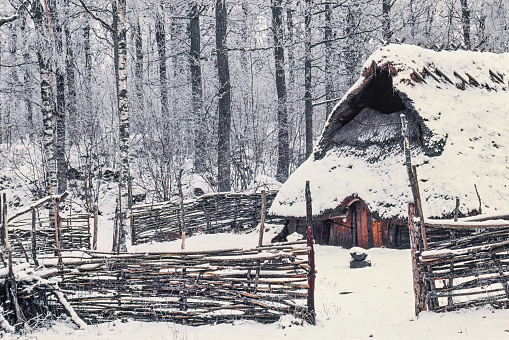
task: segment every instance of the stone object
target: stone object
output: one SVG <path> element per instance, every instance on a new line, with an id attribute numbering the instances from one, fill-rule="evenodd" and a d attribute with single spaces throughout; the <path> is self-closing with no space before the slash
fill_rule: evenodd
<path id="1" fill-rule="evenodd" d="M 363 268 L 369 266 L 371 266 L 371 261 L 366 259 L 368 255 L 367 251 L 365 249 L 358 247 L 354 247 L 350 249 L 350 255 L 352 256 L 352 260 L 350 262 L 350 268 Z"/>

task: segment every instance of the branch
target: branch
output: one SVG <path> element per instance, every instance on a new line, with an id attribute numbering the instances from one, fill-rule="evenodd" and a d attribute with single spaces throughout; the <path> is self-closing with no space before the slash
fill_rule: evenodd
<path id="1" fill-rule="evenodd" d="M 17 19 L 18 18 L 18 14 L 14 14 L 16 15 L 13 15 L 9 17 L 4 18 L 0 18 L 0 26 L 4 25 L 5 24 L 13 21 Z"/>
<path id="2" fill-rule="evenodd" d="M 115 33 L 115 31 L 112 26 L 106 23 L 105 21 L 98 17 L 92 12 L 90 10 L 83 1 L 84 0 L 79 0 L 79 1 L 85 10 L 92 18 L 96 20 L 106 29 L 110 32 L 113 33 Z"/>

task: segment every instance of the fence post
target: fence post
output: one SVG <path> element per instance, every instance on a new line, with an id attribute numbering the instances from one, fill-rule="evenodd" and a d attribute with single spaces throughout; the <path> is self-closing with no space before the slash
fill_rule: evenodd
<path id="1" fill-rule="evenodd" d="M 96 203 L 94 206 L 94 220 L 93 239 L 93 250 L 97 250 L 97 245 L 98 227 L 98 207 Z"/>
<path id="2" fill-rule="evenodd" d="M 5 246 L 5 231 L 3 227 L 4 219 L 3 212 L 2 195 L 0 195 L 0 226 L 2 226 L 2 228 L 0 228 L 0 244 L 1 246 Z"/>
<path id="3" fill-rule="evenodd" d="M 37 243 L 36 236 L 37 238 L 36 227 L 36 207 L 32 208 L 32 224 L 31 228 L 32 248 L 32 257 L 35 265 L 38 266 L 39 264 L 37 258 L 37 252 L 36 254 L 37 248 Z"/>
<path id="4" fill-rule="evenodd" d="M 263 244 L 264 226 L 265 222 L 266 202 L 266 194 L 265 190 L 262 190 L 261 193 L 262 204 L 261 215 L 260 229 L 259 236 L 259 240 L 258 245 L 260 248 Z"/>
<path id="5" fill-rule="evenodd" d="M 180 169 L 178 179 L 179 200 L 180 202 L 180 211 L 181 215 L 180 226 L 182 236 L 182 240 L 181 249 L 185 249 L 186 234 L 187 230 L 185 223 L 185 215 L 183 199 L 182 183 L 182 179 L 183 169 Z"/>
<path id="6" fill-rule="evenodd" d="M 308 314 L 308 320 L 311 324 L 316 325 L 315 312 L 314 300 L 315 274 L 315 265 L 314 252 L 312 232 L 312 202 L 309 181 L 306 181 L 305 195 L 306 201 L 306 211 L 307 233 L 307 246 L 310 247 L 308 258 L 309 258 L 309 264 L 310 268 L 308 276 L 308 292 L 307 296 Z"/>
<path id="7" fill-rule="evenodd" d="M 415 226 L 413 222 L 414 210 L 415 208 L 414 203 L 408 203 L 408 223 L 410 240 L 411 252 L 412 267 L 413 279 L 413 284 L 415 303 L 415 314 L 417 317 L 419 313 L 425 309 L 425 304 L 424 295 L 425 293 L 423 281 L 419 266 L 417 262 L 416 254 L 420 251 L 419 233 Z"/>

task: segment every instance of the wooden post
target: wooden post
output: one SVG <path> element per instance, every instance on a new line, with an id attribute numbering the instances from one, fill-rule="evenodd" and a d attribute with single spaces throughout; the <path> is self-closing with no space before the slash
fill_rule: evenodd
<path id="1" fill-rule="evenodd" d="M 184 207 L 183 200 L 182 181 L 181 183 L 182 177 L 183 169 L 180 169 L 178 179 L 178 184 L 180 203 L 180 210 L 181 214 L 180 227 L 182 236 L 182 240 L 181 249 L 185 249 L 186 232 L 187 230 L 185 224 Z"/>
<path id="2" fill-rule="evenodd" d="M 459 215 L 460 198 L 458 197 L 456 197 L 456 204 L 454 212 L 454 221 L 457 222 Z"/>
<path id="3" fill-rule="evenodd" d="M 17 320 L 24 320 L 24 318 L 17 300 L 17 287 L 13 270 L 12 257 L 12 250 L 10 245 L 8 233 L 7 204 L 6 193 L 3 193 L 2 197 L 3 205 L 3 213 L 2 211 L 3 219 L 2 219 L 5 238 L 4 242 L 6 246 L 8 253 L 8 264 L 9 282 L 7 285 L 7 292 L 11 298 L 11 302 L 16 314 Z"/>
<path id="4" fill-rule="evenodd" d="M 97 250 L 97 245 L 98 227 L 98 208 L 97 203 L 94 207 L 94 220 L 93 239 L 93 250 Z"/>
<path id="5" fill-rule="evenodd" d="M 421 202 L 419 186 L 418 182 L 417 171 L 415 166 L 412 166 L 412 170 L 414 181 L 415 188 L 416 192 L 415 203 L 417 204 L 418 212 L 419 212 L 420 226 L 423 245 L 423 250 L 426 251 L 428 250 L 427 237 L 425 224 L 424 219 L 424 215 Z"/>
<path id="6" fill-rule="evenodd" d="M 266 203 L 266 194 L 265 190 L 262 190 L 261 193 L 262 204 L 261 213 L 261 220 L 260 225 L 259 240 L 258 245 L 260 248 L 263 244 L 264 225 L 265 223 Z"/>
<path id="7" fill-rule="evenodd" d="M 62 203 L 69 194 L 67 191 L 53 199 L 54 206 L 53 208 L 54 210 L 55 228 L 56 253 L 59 259 L 59 266 L 63 265 L 60 248 L 60 229 L 61 219 L 59 216 L 59 204 Z"/>
<path id="8" fill-rule="evenodd" d="M 417 255 L 420 251 L 419 246 L 419 233 L 415 226 L 413 222 L 414 209 L 414 203 L 408 203 L 408 223 L 410 240 L 412 264 L 413 282 L 415 305 L 415 314 L 417 317 L 419 313 L 425 309 L 425 305 L 424 294 L 425 294 L 423 281 L 422 276 L 417 263 Z"/>
<path id="9" fill-rule="evenodd" d="M 309 262 L 310 270 L 308 276 L 308 292 L 307 296 L 308 314 L 308 320 L 311 324 L 316 325 L 315 312 L 314 299 L 315 277 L 316 276 L 315 269 L 314 249 L 313 245 L 312 228 L 312 202 L 309 181 L 306 181 L 305 193 L 306 203 L 306 211 L 307 233 L 307 246 L 310 247 L 308 258 L 309 258 Z"/>
<path id="10" fill-rule="evenodd" d="M 59 258 L 58 262 L 59 266 L 62 266 L 62 259 L 60 249 L 60 239 L 59 230 L 60 228 L 58 214 L 58 203 L 55 203 L 53 208 L 54 210 L 55 235 L 56 247 L 56 254 Z"/>
<path id="11" fill-rule="evenodd" d="M 3 214 L 3 206 L 2 201 L 3 203 L 2 196 L 1 194 L 0 196 L 0 226 L 2 226 L 2 228 L 0 228 L 0 244 L 1 246 L 5 246 L 5 231 L 3 227 L 4 219 L 5 221 Z"/>
<path id="12" fill-rule="evenodd" d="M 37 258 L 37 242 L 36 237 L 37 239 L 36 224 L 36 208 L 32 208 L 32 226 L 31 230 L 32 246 L 32 258 L 33 260 L 35 265 L 38 266 L 39 264 Z"/>
<path id="13" fill-rule="evenodd" d="M 400 115 L 402 127 L 402 133 L 404 140 L 405 166 L 406 164 L 407 174 L 409 179 L 410 185 L 415 203 L 417 204 L 417 193 L 414 181 L 414 176 L 412 172 L 411 156 L 410 147 L 410 140 L 408 130 L 407 122 L 404 114 Z"/>

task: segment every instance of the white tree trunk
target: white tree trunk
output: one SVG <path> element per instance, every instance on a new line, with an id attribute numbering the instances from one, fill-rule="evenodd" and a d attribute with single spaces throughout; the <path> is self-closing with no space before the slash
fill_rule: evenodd
<path id="1" fill-rule="evenodd" d="M 130 170 L 129 163 L 129 117 L 128 104 L 127 81 L 127 62 L 125 14 L 126 16 L 126 0 L 118 0 L 118 25 L 117 29 L 118 45 L 118 86 L 117 93 L 118 103 L 119 125 L 120 161 L 119 195 L 120 219 L 120 243 L 119 241 L 120 252 L 127 252 L 127 240 L 130 239 L 129 227 L 128 223 L 130 214 L 129 195 L 129 191 L 128 187 Z"/>

